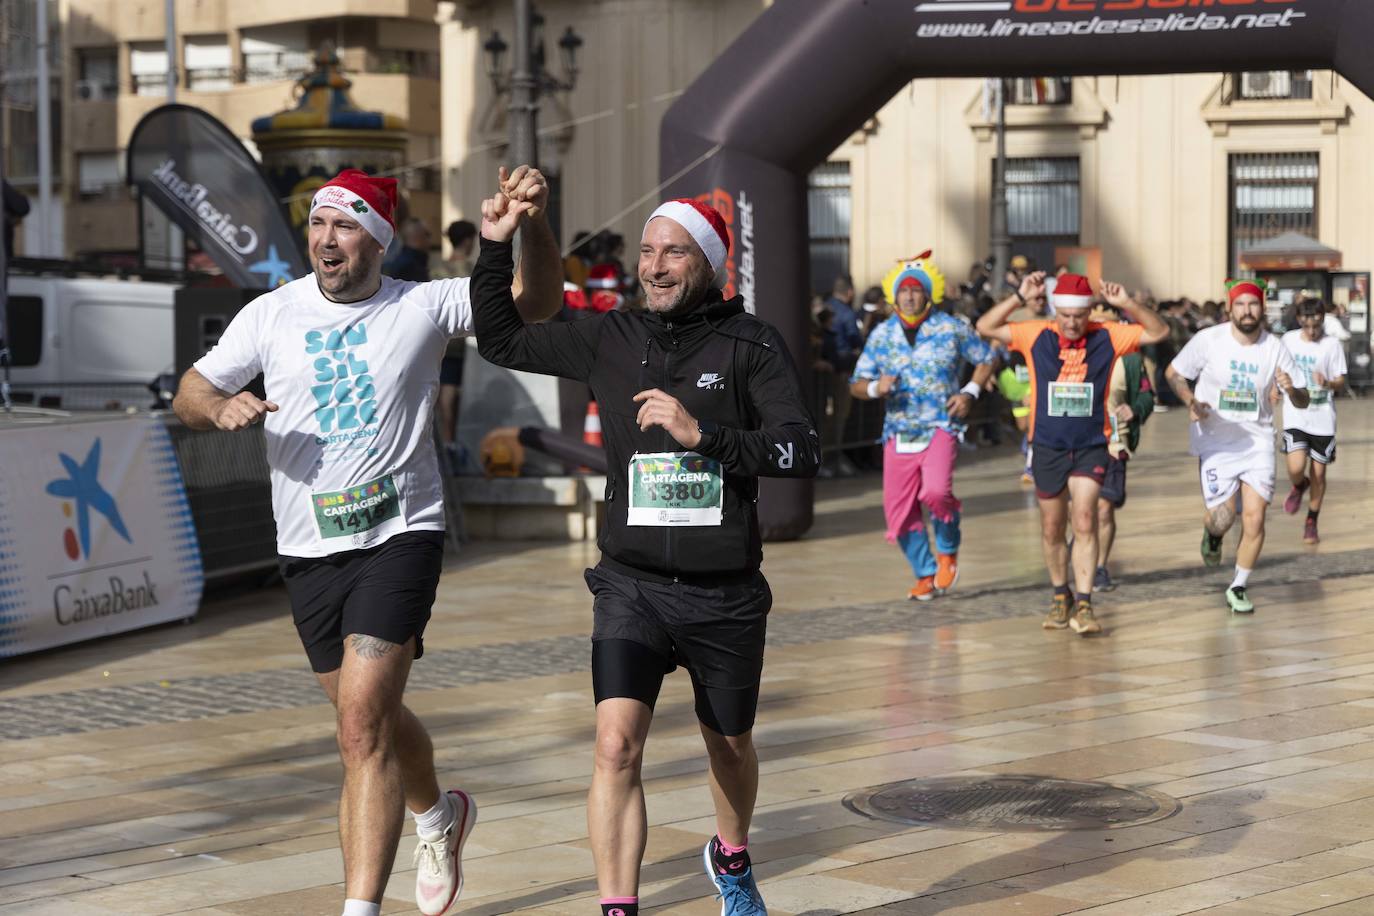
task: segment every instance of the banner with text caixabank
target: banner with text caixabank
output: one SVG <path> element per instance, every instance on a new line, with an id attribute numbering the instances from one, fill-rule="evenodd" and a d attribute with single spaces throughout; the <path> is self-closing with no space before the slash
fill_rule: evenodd
<path id="1" fill-rule="evenodd" d="M 203 577 L 198 543 L 170 435 L 159 421 L 146 418 L 123 418 L 115 420 L 0 429 L 0 658 L 194 616 L 201 600 Z"/>

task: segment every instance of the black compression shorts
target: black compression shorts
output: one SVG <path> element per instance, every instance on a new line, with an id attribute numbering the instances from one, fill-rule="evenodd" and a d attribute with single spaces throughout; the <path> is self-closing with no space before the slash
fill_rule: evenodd
<path id="1" fill-rule="evenodd" d="M 762 669 L 767 617 L 772 603 L 772 594 L 761 572 L 720 587 L 658 582 L 637 578 L 600 566 L 586 571 L 585 579 L 594 597 L 593 680 L 596 702 L 611 698 L 631 698 L 654 707 L 663 676 L 679 665 L 686 668 L 694 686 L 696 715 L 703 725 L 722 735 L 735 736 L 751 730 L 756 713 Z"/>

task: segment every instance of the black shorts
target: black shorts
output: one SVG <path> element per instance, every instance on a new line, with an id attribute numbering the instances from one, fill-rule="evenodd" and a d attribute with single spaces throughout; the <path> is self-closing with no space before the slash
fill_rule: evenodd
<path id="1" fill-rule="evenodd" d="M 1054 499 L 1066 489 L 1070 477 L 1088 477 L 1102 484 L 1106 474 L 1110 456 L 1105 445 L 1092 446 L 1075 450 L 1057 449 L 1032 442 L 1032 474 L 1037 494 L 1041 499 Z"/>
<path id="2" fill-rule="evenodd" d="M 1118 509 L 1122 508 L 1125 504 L 1127 496 L 1127 466 L 1129 459 L 1125 457 L 1119 458 L 1109 456 L 1109 460 L 1099 494 L 1099 498 L 1108 502 Z"/>
<path id="3" fill-rule="evenodd" d="M 1283 436 L 1283 453 L 1307 450 L 1312 461 L 1326 465 L 1334 463 L 1336 456 L 1336 443 L 1335 436 L 1320 436 L 1298 429 L 1285 429 Z"/>
<path id="4" fill-rule="evenodd" d="M 594 597 L 593 654 L 593 683 L 596 702 L 615 697 L 636 699 L 653 708 L 664 676 L 679 665 L 687 669 L 694 688 L 696 713 L 702 724 L 722 735 L 738 735 L 751 730 L 756 713 L 763 661 L 767 618 L 772 602 L 771 591 L 762 574 L 757 572 L 720 587 L 658 582 L 629 576 L 602 565 L 586 571 L 585 579 Z"/>
<path id="5" fill-rule="evenodd" d="M 344 637 L 354 634 L 368 635 L 400 645 L 415 637 L 415 659 L 423 655 L 422 635 L 431 613 L 443 561 L 444 533 L 431 531 L 403 532 L 374 547 L 342 552 L 319 558 L 277 557 L 291 604 L 293 618 L 313 670 L 319 674 L 337 670 L 342 664 Z"/>
<path id="6" fill-rule="evenodd" d="M 449 386 L 462 387 L 464 364 L 464 355 L 446 356 L 442 359 L 440 371 L 440 384 Z"/>

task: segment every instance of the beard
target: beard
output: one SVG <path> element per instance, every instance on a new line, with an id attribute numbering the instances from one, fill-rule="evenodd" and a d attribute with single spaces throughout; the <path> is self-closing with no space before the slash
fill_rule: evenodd
<path id="1" fill-rule="evenodd" d="M 668 316 L 679 314 L 690 310 L 703 300 L 712 285 L 713 276 L 694 271 L 687 276 L 676 288 L 671 298 L 665 302 L 656 302 L 648 290 L 653 289 L 650 279 L 641 277 L 641 282 L 645 289 L 645 305 L 648 310 L 657 314 Z"/>
<path id="2" fill-rule="evenodd" d="M 319 289 L 328 298 L 335 301 L 355 301 L 366 298 L 374 293 L 374 268 L 380 258 L 372 259 L 360 253 L 355 260 L 345 259 L 341 270 L 326 276 L 323 272 L 321 259 L 316 258 L 313 267 Z"/>
<path id="3" fill-rule="evenodd" d="M 1259 328 L 1261 322 L 1259 318 L 1246 316 L 1234 320 L 1236 327 L 1243 333 L 1251 333 Z"/>

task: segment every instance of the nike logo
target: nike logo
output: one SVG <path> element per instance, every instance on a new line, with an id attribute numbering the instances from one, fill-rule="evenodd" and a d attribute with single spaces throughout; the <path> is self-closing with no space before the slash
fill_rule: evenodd
<path id="1" fill-rule="evenodd" d="M 724 376 L 718 373 L 704 372 L 697 382 L 697 387 L 703 389 L 723 389 L 724 385 Z"/>

